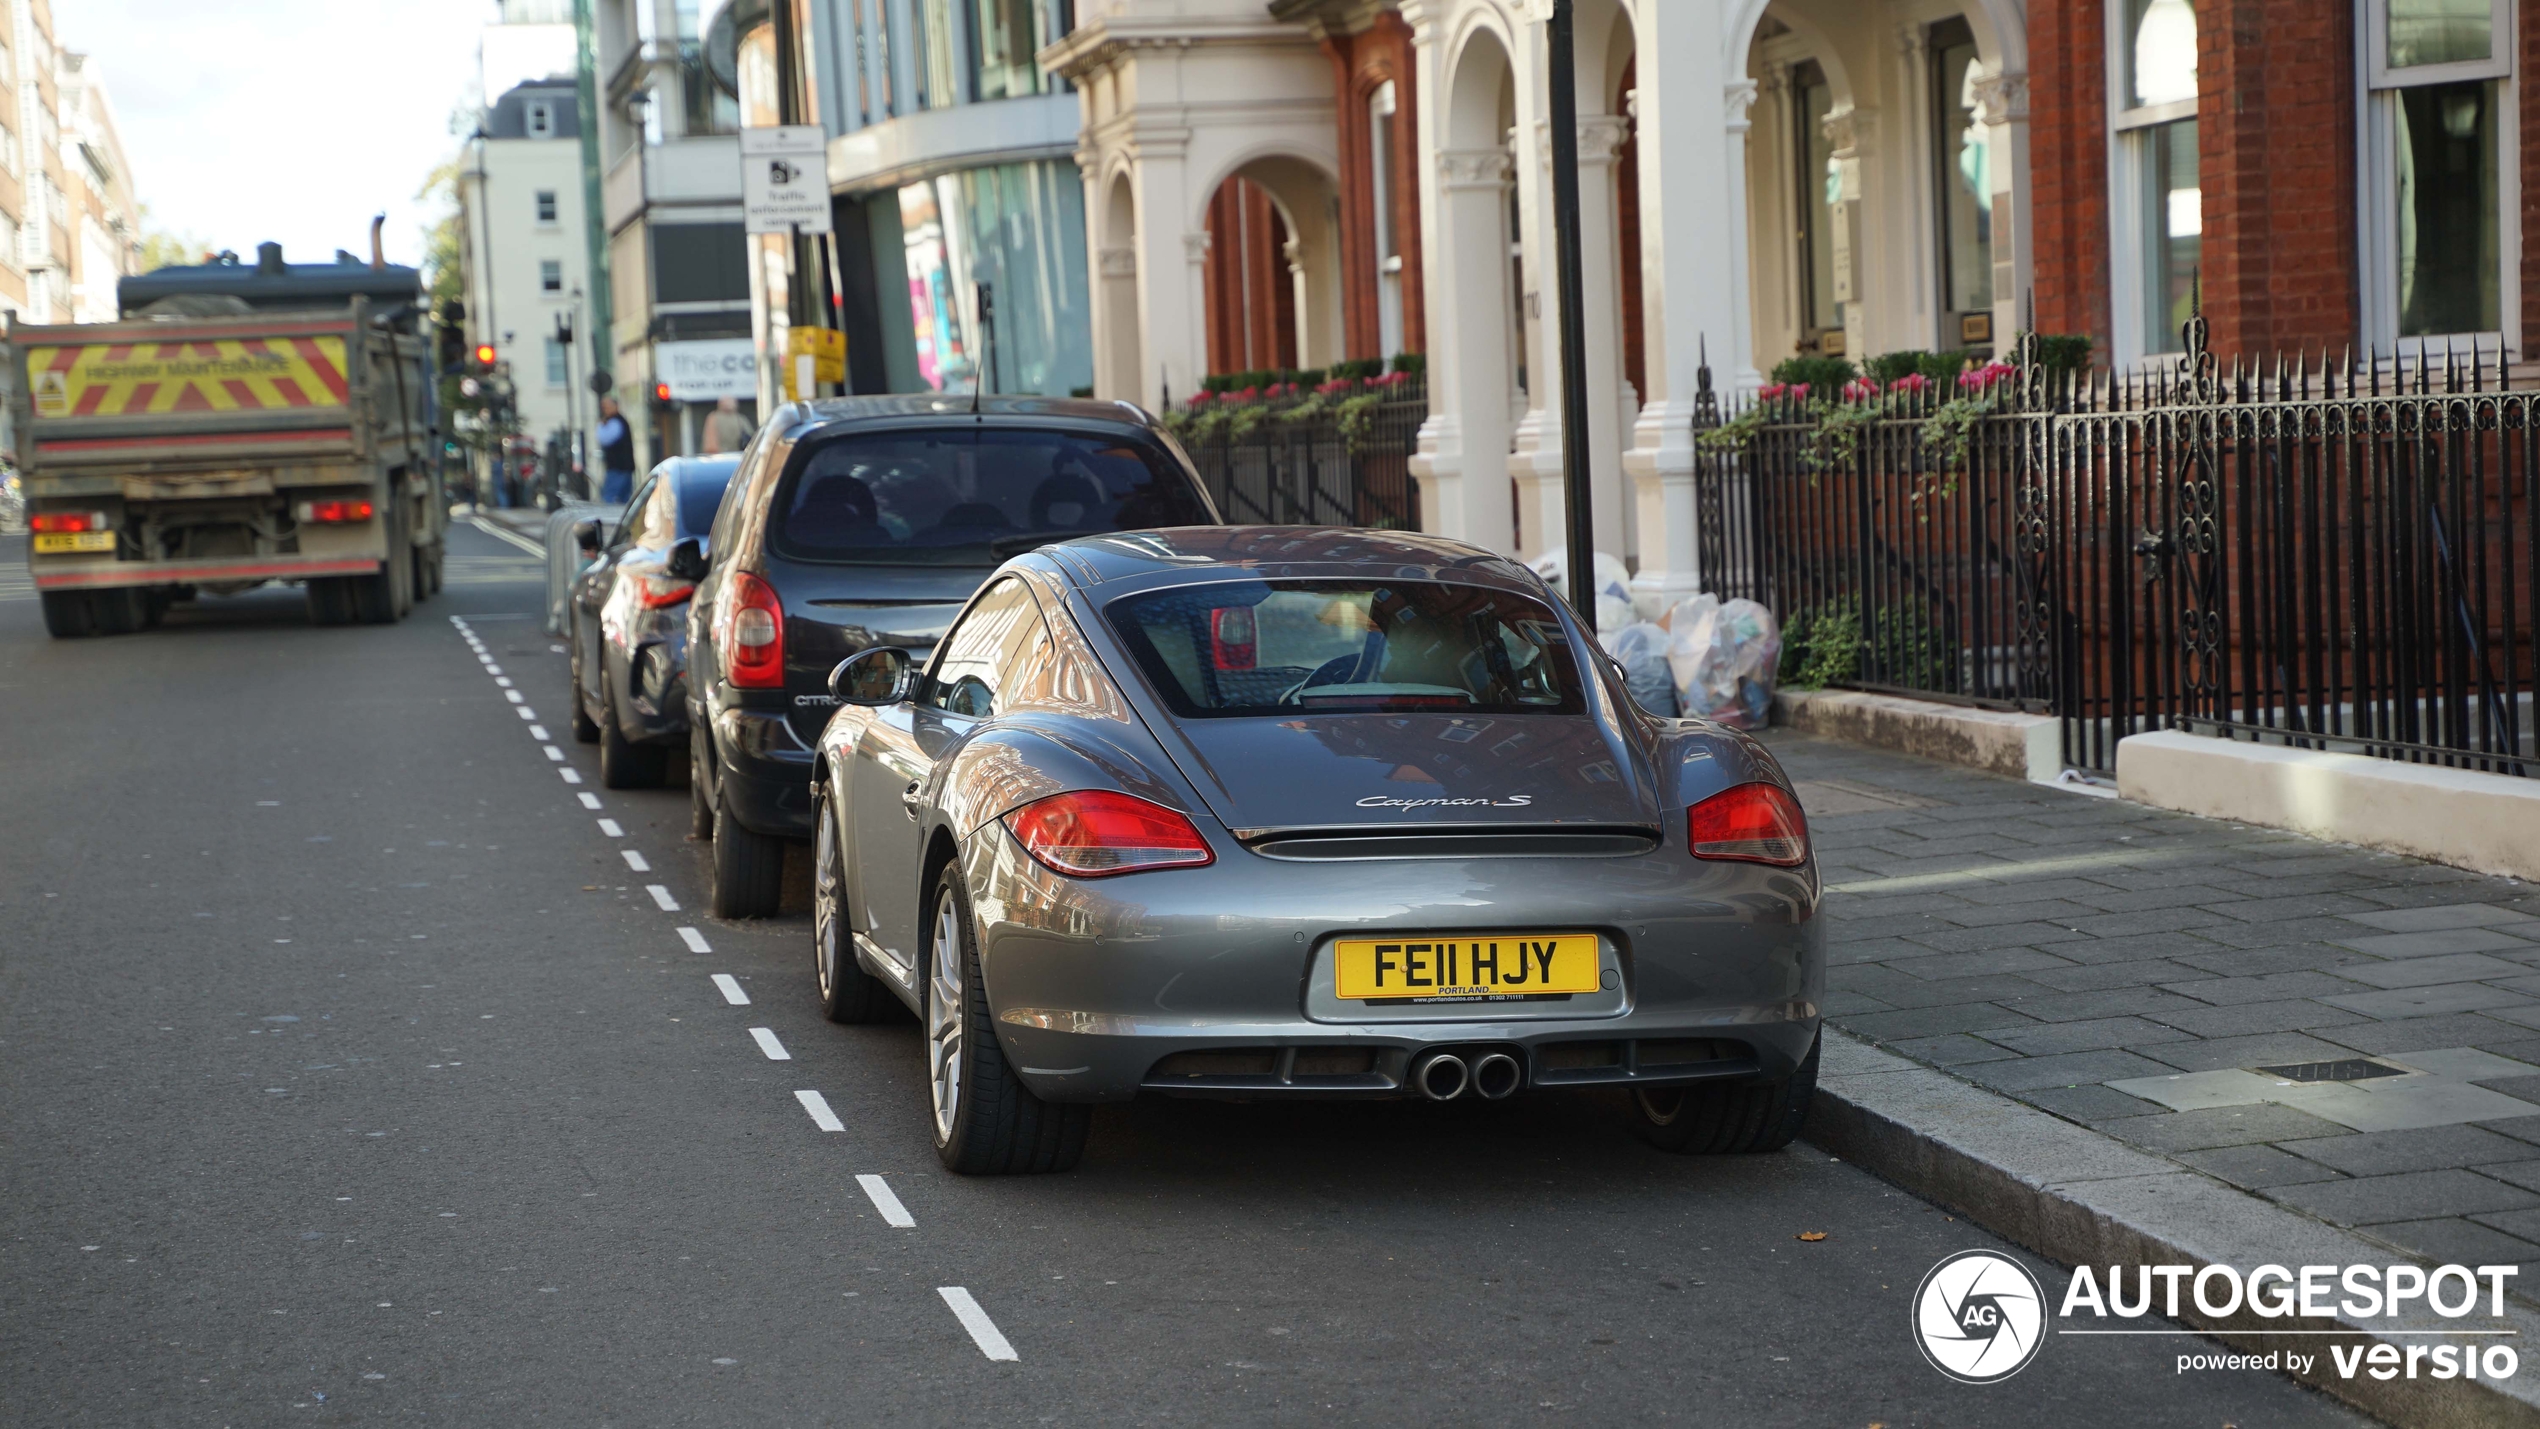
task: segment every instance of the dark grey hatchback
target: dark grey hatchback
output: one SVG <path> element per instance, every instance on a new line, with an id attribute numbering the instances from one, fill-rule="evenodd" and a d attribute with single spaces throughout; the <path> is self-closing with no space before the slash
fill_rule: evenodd
<path id="1" fill-rule="evenodd" d="M 1141 410 L 1124 403 L 1014 397 L 928 396 L 840 398 L 779 408 L 746 452 L 706 545 L 711 559 L 689 609 L 689 697 L 693 831 L 712 838 L 711 909 L 719 917 L 769 916 L 778 910 L 785 845 L 811 840 L 813 745 L 836 704 L 827 679 L 838 662 L 871 646 L 929 649 L 980 585 L 1009 557 L 1070 536 L 1218 523 L 1219 517 L 1187 459 Z"/>

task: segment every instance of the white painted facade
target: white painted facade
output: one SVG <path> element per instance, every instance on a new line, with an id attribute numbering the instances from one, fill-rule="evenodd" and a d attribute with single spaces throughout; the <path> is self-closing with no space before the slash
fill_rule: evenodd
<path id="1" fill-rule="evenodd" d="M 1697 540 L 1691 428 L 1705 353 L 1722 397 L 1751 391 L 1804 341 L 1852 356 L 1961 347 L 1970 332 L 2007 347 L 2029 279 L 2025 20 L 2020 0 L 1577 0 L 1576 25 L 1591 467 L 1598 545 L 1631 564 L 1638 603 L 1655 611 L 1695 588 Z M 1396 0 L 1414 38 L 1431 416 L 1414 463 L 1427 527 L 1529 557 L 1561 542 L 1563 498 L 1550 195 L 1546 0 Z M 1206 338 L 1199 302 L 1204 208 L 1219 181 L 1240 171 L 1272 187 L 1287 210 L 1313 213 L 1337 170 L 1331 68 L 1304 25 L 1275 22 L 1259 0 L 1086 0 L 1075 32 L 1041 59 L 1075 79 L 1084 100 L 1079 147 L 1096 270 L 1095 341 L 1099 391 L 1152 403 L 1195 382 Z M 1978 255 L 1960 254 L 1956 296 L 1982 295 L 1979 312 L 1952 311 L 1936 230 L 1943 181 L 1979 186 L 1987 226 Z M 1826 184 L 1827 288 L 1840 294 L 1840 321 L 1807 323 L 1808 250 L 1793 239 L 1806 184 Z M 1956 36 L 1959 20 L 1975 53 L 1958 75 L 1973 121 L 1935 100 L 1931 39 Z M 1626 382 L 1626 264 L 1637 268 L 1643 392 Z M 1623 252 L 1622 188 L 1637 179 L 1638 251 Z M 1822 116 L 1801 113 L 1793 78 L 1821 82 Z M 1300 302 L 1300 326 L 1310 332 L 1321 308 Z M 1343 354 L 1300 349 L 1301 366 Z"/>
<path id="2" fill-rule="evenodd" d="M 460 204 L 469 342 L 494 344 L 500 362 L 507 363 L 517 396 L 523 434 L 543 447 L 549 434 L 577 422 L 587 431 L 596 406 L 587 389 L 575 390 L 588 371 L 588 272 L 579 148 L 573 125 L 574 91 L 570 79 L 521 85 L 489 107 L 484 127 L 468 146 L 455 188 Z M 567 350 L 556 346 L 558 319 L 571 315 L 575 343 Z"/>

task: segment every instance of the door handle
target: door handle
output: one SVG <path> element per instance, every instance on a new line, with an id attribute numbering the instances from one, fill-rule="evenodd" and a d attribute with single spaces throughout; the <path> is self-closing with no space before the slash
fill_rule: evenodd
<path id="1" fill-rule="evenodd" d="M 920 794 L 923 781 L 911 781 L 901 793 L 900 800 L 910 821 L 918 821 L 924 801 Z"/>

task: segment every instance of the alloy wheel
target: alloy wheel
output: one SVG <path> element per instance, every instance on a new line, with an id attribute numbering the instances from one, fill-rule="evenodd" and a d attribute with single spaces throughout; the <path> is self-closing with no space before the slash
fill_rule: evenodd
<path id="1" fill-rule="evenodd" d="M 928 1002 L 928 1032 L 930 1088 L 939 1145 L 950 1141 L 960 1104 L 964 1025 L 966 1011 L 955 901 L 949 888 L 939 896 L 931 951 Z"/>
<path id="2" fill-rule="evenodd" d="M 818 986 L 824 1002 L 834 1002 L 842 968 L 844 931 L 839 927 L 835 909 L 843 879 L 838 857 L 838 840 L 825 798 L 816 804 L 817 836 L 814 901 L 816 958 Z"/>
<path id="3" fill-rule="evenodd" d="M 1688 1094 L 1685 1087 L 1661 1088 L 1644 1088 L 1635 1088 L 1634 1094 L 1644 1117 L 1651 1125 L 1664 1126 L 1672 1124 L 1683 1112 Z"/>

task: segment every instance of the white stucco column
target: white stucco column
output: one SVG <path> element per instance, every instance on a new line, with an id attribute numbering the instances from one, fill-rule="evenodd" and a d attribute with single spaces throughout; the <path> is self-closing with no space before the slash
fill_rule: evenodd
<path id="1" fill-rule="evenodd" d="M 1733 392 L 1752 391 L 1762 380 L 1753 368 L 1747 248 L 1746 133 L 1755 86 L 1725 51 L 1745 38 L 1731 35 L 1723 0 L 1667 0 L 1638 10 L 1636 114 L 1640 169 L 1645 360 L 1648 386 L 1623 464 L 1634 481 L 1641 535 L 1640 565 L 1633 582 L 1636 608 L 1653 616 L 1698 587 L 1691 422 L 1703 351 L 1720 367 L 1716 384 Z"/>
<path id="2" fill-rule="evenodd" d="M 1138 329 L 1141 337 L 1135 400 L 1155 411 L 1164 411 L 1167 392 L 1175 404 L 1186 400 L 1206 373 L 1204 277 L 1201 267 L 1206 257 L 1206 233 L 1185 228 L 1192 206 L 1185 191 L 1186 166 L 1181 151 L 1142 143 L 1133 153 L 1131 177 L 1135 209 L 1135 239 L 1128 258 L 1110 257 L 1110 264 L 1133 269 Z"/>
<path id="3" fill-rule="evenodd" d="M 1622 117 L 1584 114 L 1578 119 L 1578 142 L 1582 300 L 1591 459 L 1589 485 L 1597 550 L 1620 559 L 1631 551 L 1621 457 L 1624 443 L 1619 395 L 1622 390 L 1618 210 L 1614 165 L 1628 129 Z M 1555 481 L 1550 532 L 1566 532 L 1566 518 L 1561 514 L 1558 316 L 1550 230 L 1546 222 L 1544 258 L 1545 361 L 1536 380 L 1546 393 L 1535 464 L 1539 473 L 1548 461 Z M 1538 153 L 1547 172 L 1550 164 L 1549 121 L 1538 121 Z M 1547 538 L 1544 546 L 1567 543 Z"/>
<path id="4" fill-rule="evenodd" d="M 1997 353 L 2006 352 L 2026 316 L 2021 303 L 2034 285 L 2034 254 L 2029 183 L 2030 141 L 2028 77 L 2024 71 L 2006 70 L 1977 80 L 1977 118 L 1986 128 L 1993 203 L 1993 346 Z"/>
<path id="5" fill-rule="evenodd" d="M 1505 242 L 1502 218 L 1514 164 L 1504 149 L 1444 150 L 1435 156 L 1436 238 L 1425 273 L 1429 296 L 1432 415 L 1413 467 L 1422 478 L 1426 527 L 1505 554 L 1516 551 L 1509 501 L 1510 358 L 1505 309 Z"/>

